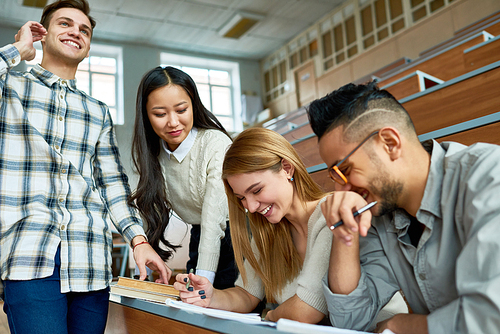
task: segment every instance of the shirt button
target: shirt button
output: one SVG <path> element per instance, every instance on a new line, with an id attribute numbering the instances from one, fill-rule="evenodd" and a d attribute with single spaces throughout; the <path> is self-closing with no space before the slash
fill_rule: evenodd
<path id="1" fill-rule="evenodd" d="M 64 202 L 64 198 L 59 198 L 60 203 L 61 202 Z"/>
<path id="2" fill-rule="evenodd" d="M 62 229 L 64 231 L 66 228 L 65 224 L 64 226 L 63 224 L 61 227 L 61 231 Z"/>
<path id="3" fill-rule="evenodd" d="M 426 275 L 424 273 L 420 273 L 419 276 L 420 279 L 422 280 L 426 280 Z"/>
<path id="4" fill-rule="evenodd" d="M 61 115 L 59 118 L 60 121 L 63 121 L 63 117 Z"/>
<path id="5" fill-rule="evenodd" d="M 65 97 L 61 94 L 60 97 L 62 99 Z"/>
<path id="6" fill-rule="evenodd" d="M 59 150 L 60 146 L 59 148 L 59 145 L 57 145 L 55 146 L 56 150 Z"/>
<path id="7" fill-rule="evenodd" d="M 66 85 L 66 81 L 65 81 L 60 82 L 64 85 L 65 83 Z"/>
<path id="8" fill-rule="evenodd" d="M 62 169 L 61 171 L 64 175 L 66 173 L 66 169 Z"/>
<path id="9" fill-rule="evenodd" d="M 12 64 L 15 64 L 16 62 L 15 58 L 14 60 L 13 58 L 11 61 Z"/>

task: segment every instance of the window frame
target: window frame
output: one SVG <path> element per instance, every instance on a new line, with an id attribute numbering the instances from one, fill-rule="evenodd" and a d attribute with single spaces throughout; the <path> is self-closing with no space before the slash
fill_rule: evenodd
<path id="1" fill-rule="evenodd" d="M 241 88 L 239 67 L 239 63 L 232 61 L 220 60 L 209 58 L 204 58 L 184 55 L 167 52 L 162 52 L 160 55 L 160 63 L 162 67 L 166 66 L 181 67 L 188 67 L 208 70 L 225 71 L 229 73 L 230 79 L 230 86 L 226 86 L 208 83 L 211 102 L 212 105 L 212 87 L 229 87 L 231 96 L 232 120 L 233 129 L 225 129 L 229 132 L 241 132 L 243 129 L 243 124 L 241 116 Z M 212 109 L 212 106 L 206 106 L 217 118 L 222 117 L 228 117 L 227 115 L 217 114 L 215 110 Z"/>
<path id="2" fill-rule="evenodd" d="M 91 92 L 92 86 L 92 74 L 98 74 L 113 75 L 115 84 L 115 97 L 116 105 L 112 107 L 116 108 L 116 113 L 112 120 L 114 125 L 124 125 L 124 95 L 123 72 L 123 47 L 94 43 L 93 44 L 88 56 L 114 58 L 116 62 L 116 73 L 107 73 L 92 70 L 92 66 L 89 66 L 89 70 L 80 70 L 78 71 L 89 73 L 89 89 Z M 35 42 L 34 46 L 37 51 L 37 53 L 42 51 L 42 46 L 40 42 Z M 26 61 L 26 69 L 29 70 L 35 65 Z M 77 83 L 77 88 L 79 88 Z"/>

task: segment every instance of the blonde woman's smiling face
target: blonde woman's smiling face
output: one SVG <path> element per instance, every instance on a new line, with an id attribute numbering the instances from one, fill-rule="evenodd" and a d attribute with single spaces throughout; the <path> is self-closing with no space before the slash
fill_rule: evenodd
<path id="1" fill-rule="evenodd" d="M 227 177 L 227 181 L 236 196 L 247 210 L 252 213 L 258 213 L 262 215 L 271 223 L 279 223 L 290 211 L 293 201 L 294 192 L 293 187 L 286 172 L 283 169 L 278 172 L 274 172 L 269 170 L 233 175 Z"/>

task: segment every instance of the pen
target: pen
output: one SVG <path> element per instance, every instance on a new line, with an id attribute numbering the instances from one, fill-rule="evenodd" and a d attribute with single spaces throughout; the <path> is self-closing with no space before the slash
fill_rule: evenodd
<path id="1" fill-rule="evenodd" d="M 377 204 L 377 201 L 373 201 L 375 202 L 372 202 L 360 209 L 353 213 L 353 217 L 355 217 L 371 208 L 376 204 Z M 340 221 L 330 227 L 331 230 L 333 230 L 343 224 L 343 222 L 341 219 Z"/>
<path id="2" fill-rule="evenodd" d="M 190 286 L 191 280 L 188 275 L 188 282 L 186 284 L 186 288 L 187 290 Z M 189 272 L 189 274 L 193 273 L 194 271 L 194 270 L 192 267 Z"/>

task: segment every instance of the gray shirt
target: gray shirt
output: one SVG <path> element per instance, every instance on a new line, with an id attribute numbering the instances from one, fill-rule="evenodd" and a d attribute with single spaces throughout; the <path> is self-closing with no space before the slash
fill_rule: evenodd
<path id="1" fill-rule="evenodd" d="M 416 249 L 411 243 L 407 232 L 411 218 L 403 209 L 374 219 L 368 236 L 360 240 L 361 275 L 357 288 L 348 295 L 332 294 L 328 287 L 327 277 L 322 281 L 331 321 L 334 326 L 362 330 L 370 327 L 379 311 L 398 289 L 403 291 L 413 312 L 417 314 L 429 314 L 427 319 L 429 333 L 494 333 L 500 331 L 500 146 L 480 143 L 467 147 L 457 143 L 438 143 L 433 141 L 430 170 L 423 198 L 416 217 L 425 227 Z"/>

